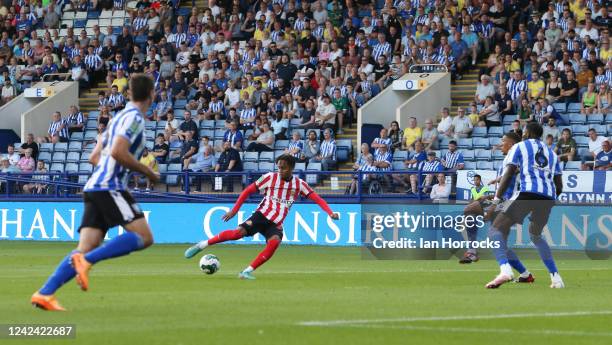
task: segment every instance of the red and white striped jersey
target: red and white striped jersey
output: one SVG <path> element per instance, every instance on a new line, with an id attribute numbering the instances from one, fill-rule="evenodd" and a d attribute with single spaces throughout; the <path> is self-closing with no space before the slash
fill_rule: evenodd
<path id="1" fill-rule="evenodd" d="M 299 195 L 307 196 L 314 191 L 306 182 L 294 175 L 290 181 L 284 181 L 279 173 L 275 172 L 270 172 L 260 177 L 255 183 L 256 186 L 264 196 L 256 211 L 260 212 L 268 219 L 280 227 L 281 226 L 291 207 Z"/>

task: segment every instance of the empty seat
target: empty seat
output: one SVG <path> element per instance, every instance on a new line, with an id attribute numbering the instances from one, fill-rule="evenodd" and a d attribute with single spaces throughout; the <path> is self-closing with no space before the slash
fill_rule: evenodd
<path id="1" fill-rule="evenodd" d="M 67 162 L 79 162 L 80 158 L 80 152 L 70 151 L 72 152 L 68 152 L 66 159 Z"/>
<path id="2" fill-rule="evenodd" d="M 478 149 L 476 150 L 475 151 L 475 157 L 477 161 L 487 161 L 491 160 L 491 153 L 489 150 L 485 149 Z"/>
<path id="3" fill-rule="evenodd" d="M 78 143 L 79 145 L 81 140 L 82 142 L 84 133 L 82 132 L 73 132 L 72 134 L 71 132 L 70 139 L 69 148 L 70 150 L 70 145 L 74 142 L 80 142 Z"/>
<path id="4" fill-rule="evenodd" d="M 274 148 L 277 149 L 283 149 L 283 150 L 289 146 L 289 140 L 277 140 L 274 145 Z"/>
<path id="5" fill-rule="evenodd" d="M 54 152 L 52 157 L 52 161 L 55 162 L 62 162 L 62 163 L 66 161 L 66 153 L 64 152 Z"/>
<path id="6" fill-rule="evenodd" d="M 394 152 L 393 157 L 393 161 L 398 161 L 403 162 L 403 161 L 408 159 L 409 154 L 408 151 L 398 150 Z"/>
<path id="7" fill-rule="evenodd" d="M 214 130 L 210 129 L 200 129 L 199 133 L 200 137 L 203 137 L 214 138 Z"/>
<path id="8" fill-rule="evenodd" d="M 501 138 L 499 137 L 490 137 L 489 140 L 489 147 L 492 147 L 497 146 L 501 144 Z"/>
<path id="9" fill-rule="evenodd" d="M 63 173 L 65 167 L 63 162 L 54 162 L 51 164 L 50 171 L 53 172 L 58 172 Z"/>
<path id="10" fill-rule="evenodd" d="M 460 138 L 457 143 L 458 147 L 461 149 L 472 149 L 472 138 Z"/>
<path id="11" fill-rule="evenodd" d="M 258 170 L 261 171 L 267 172 L 274 171 L 274 163 L 270 162 L 259 162 L 258 166 Z"/>
<path id="12" fill-rule="evenodd" d="M 296 171 L 305 171 L 306 169 L 306 164 L 304 163 L 296 163 L 295 168 Z"/>
<path id="13" fill-rule="evenodd" d="M 182 165 L 180 164 L 169 164 L 167 168 L 167 172 L 168 174 L 166 178 L 166 184 L 171 185 L 177 185 L 180 181 L 179 177 L 179 173 L 180 173 L 182 169 Z"/>
<path id="14" fill-rule="evenodd" d="M 93 167 L 92 164 L 88 163 L 80 163 L 78 168 L 79 172 L 85 172 L 90 173 L 93 171 Z"/>
<path id="15" fill-rule="evenodd" d="M 493 163 L 488 161 L 478 161 L 477 164 L 477 168 L 480 170 L 493 170 Z"/>
<path id="16" fill-rule="evenodd" d="M 485 137 L 487 134 L 487 128 L 485 127 L 474 127 L 472 133 L 472 137 Z"/>
<path id="17" fill-rule="evenodd" d="M 165 127 L 167 123 L 167 121 L 157 121 L 156 125 L 156 129 L 161 129 L 161 130 L 165 129 Z"/>
<path id="18" fill-rule="evenodd" d="M 87 163 L 91 154 L 91 153 L 86 151 L 81 154 L 81 156 L 79 162 L 83 163 Z"/>
<path id="19" fill-rule="evenodd" d="M 221 129 L 215 129 L 214 134 L 214 138 L 215 140 L 220 139 L 222 140 L 223 139 L 225 134 L 225 130 Z"/>
<path id="20" fill-rule="evenodd" d="M 582 114 L 576 114 L 572 113 L 569 117 L 569 121 L 571 125 L 578 124 L 584 124 L 586 121 L 586 116 Z"/>
<path id="21" fill-rule="evenodd" d="M 86 141 L 95 140 L 97 137 L 97 131 L 92 130 L 88 130 L 85 132 L 84 139 Z"/>
<path id="22" fill-rule="evenodd" d="M 258 164 L 257 162 L 249 161 L 243 163 L 243 170 L 246 171 L 257 171 L 258 169 Z"/>
<path id="23" fill-rule="evenodd" d="M 553 103 L 553 106 L 556 111 L 560 113 L 565 113 L 567 109 L 564 103 Z"/>
<path id="24" fill-rule="evenodd" d="M 607 114 L 605 117 L 605 124 L 612 124 L 612 112 L 611 114 Z"/>
<path id="25" fill-rule="evenodd" d="M 475 154 L 473 150 L 464 150 L 466 151 L 462 151 L 463 156 L 465 161 L 471 161 L 475 159 Z"/>
<path id="26" fill-rule="evenodd" d="M 497 172 L 501 166 L 503 162 L 500 160 L 495 160 L 497 161 L 493 161 L 493 167 Z"/>
<path id="27" fill-rule="evenodd" d="M 572 128 L 572 132 L 574 136 L 582 136 L 586 135 L 589 129 L 590 128 L 586 125 L 572 125 L 571 128 Z"/>
<path id="28" fill-rule="evenodd" d="M 448 149 L 448 146 L 451 139 L 450 139 L 446 137 L 442 137 L 439 142 L 439 147 L 442 149 Z"/>
<path id="29" fill-rule="evenodd" d="M 406 169 L 405 165 L 403 161 L 393 161 L 392 164 L 392 170 L 397 171 L 406 170 Z"/>
<path id="30" fill-rule="evenodd" d="M 274 152 L 261 152 L 259 155 L 259 162 L 274 162 Z"/>
<path id="31" fill-rule="evenodd" d="M 485 149 L 489 147 L 489 139 L 486 137 L 476 137 L 478 138 L 473 138 L 473 148 L 480 149 Z"/>
<path id="32" fill-rule="evenodd" d="M 567 108 L 567 111 L 565 112 L 572 113 L 579 113 L 581 108 L 581 103 L 570 103 Z"/>
<path id="33" fill-rule="evenodd" d="M 49 152 L 53 151 L 53 144 L 51 143 L 41 143 L 39 149 L 40 152 Z"/>
<path id="34" fill-rule="evenodd" d="M 322 171 L 322 167 L 321 163 L 309 163 L 307 167 L 306 171 Z M 306 177 L 306 182 L 310 184 L 316 184 L 318 181 L 318 175 L 316 174 L 306 174 L 305 179 Z"/>
<path id="35" fill-rule="evenodd" d="M 153 130 L 157 128 L 157 121 L 147 121 L 149 120 L 145 121 L 145 129 L 148 130 Z"/>
<path id="36" fill-rule="evenodd" d="M 499 126 L 493 126 L 488 129 L 488 136 L 490 137 L 494 136 L 501 137 L 503 134 L 503 127 Z"/>
<path id="37" fill-rule="evenodd" d="M 54 146 L 54 151 L 57 152 L 64 152 L 68 151 L 68 143 L 56 143 Z"/>
<path id="38" fill-rule="evenodd" d="M 504 115 L 503 118 L 502 124 L 504 125 L 508 125 L 513 123 L 513 121 L 517 119 L 517 115 Z"/>
<path id="39" fill-rule="evenodd" d="M 464 169 L 469 170 L 475 170 L 477 167 L 476 162 L 470 161 L 466 161 L 464 167 Z"/>
<path id="40" fill-rule="evenodd" d="M 581 170 L 581 162 L 577 161 L 569 161 L 565 163 L 564 170 L 572 171 L 576 171 Z"/>
<path id="41" fill-rule="evenodd" d="M 215 120 L 201 120 L 199 124 L 200 128 L 205 129 L 215 130 Z"/>
<path id="42" fill-rule="evenodd" d="M 65 172 L 68 173 L 77 173 L 79 169 L 79 167 L 77 163 L 67 163 L 65 166 Z"/>
<path id="43" fill-rule="evenodd" d="M 574 136 L 573 139 L 575 140 L 577 147 L 588 147 L 589 138 L 584 136 Z"/>
<path id="44" fill-rule="evenodd" d="M 244 155 L 244 162 L 257 162 L 258 160 L 259 153 L 257 152 L 245 152 Z"/>
<path id="45" fill-rule="evenodd" d="M 303 120 L 299 118 L 295 118 L 290 120 L 290 128 L 292 128 L 300 125 L 302 121 Z"/>

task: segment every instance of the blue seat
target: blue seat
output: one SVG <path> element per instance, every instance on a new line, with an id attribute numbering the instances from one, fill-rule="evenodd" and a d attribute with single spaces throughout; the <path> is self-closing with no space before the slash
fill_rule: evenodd
<path id="1" fill-rule="evenodd" d="M 93 130 L 88 130 L 85 132 L 84 139 L 86 141 L 95 140 L 97 137 L 97 131 Z"/>
<path id="2" fill-rule="evenodd" d="M 497 160 L 503 160 L 505 156 L 501 150 L 496 150 L 492 152 L 492 159 Z"/>
<path id="3" fill-rule="evenodd" d="M 52 162 L 62 162 L 62 163 L 66 161 L 66 153 L 64 152 L 54 152 L 52 158 Z"/>
<path id="4" fill-rule="evenodd" d="M 588 147 L 589 138 L 584 136 L 574 136 L 573 139 L 575 140 L 577 147 Z"/>
<path id="5" fill-rule="evenodd" d="M 164 130 L 167 123 L 167 121 L 157 121 L 156 125 L 156 129 L 159 130 L 159 129 Z"/>
<path id="6" fill-rule="evenodd" d="M 87 116 L 88 120 L 93 119 L 94 119 L 94 120 L 98 118 L 99 112 L 100 111 L 94 110 L 91 111 L 90 110 Z"/>
<path id="7" fill-rule="evenodd" d="M 488 133 L 489 137 L 495 136 L 499 137 L 503 136 L 503 127 L 499 126 L 494 126 L 489 128 Z"/>
<path id="8" fill-rule="evenodd" d="M 476 162 L 472 161 L 466 161 L 464 167 L 467 170 L 473 170 L 477 169 L 477 165 Z"/>
<path id="9" fill-rule="evenodd" d="M 465 150 L 467 150 L 472 149 L 473 145 L 472 140 L 472 138 L 460 138 L 457 143 L 459 148 Z"/>
<path id="10" fill-rule="evenodd" d="M 314 162 L 308 164 L 306 171 L 322 171 L 322 167 L 321 163 L 314 163 Z M 311 184 L 315 184 L 318 183 L 318 176 L 320 175 L 312 174 L 306 174 L 305 178 L 307 183 Z"/>
<path id="11" fill-rule="evenodd" d="M 586 119 L 585 115 L 581 114 L 572 113 L 571 115 L 570 113 L 569 119 L 570 125 L 574 125 L 577 124 L 579 125 L 584 124 L 586 123 Z"/>
<path id="12" fill-rule="evenodd" d="M 257 162 L 249 161 L 243 163 L 243 170 L 246 171 L 257 171 L 258 169 L 258 164 Z"/>
<path id="13" fill-rule="evenodd" d="M 439 142 L 439 148 L 444 149 L 448 149 L 449 143 L 451 139 L 450 139 L 446 137 L 442 137 Z"/>
<path id="14" fill-rule="evenodd" d="M 554 103 L 552 104 L 555 110 L 560 113 L 565 113 L 567 109 L 564 103 Z"/>
<path id="15" fill-rule="evenodd" d="M 65 166 L 65 172 L 68 173 L 77 173 L 79 169 L 78 163 L 74 163 L 70 162 L 72 163 L 67 163 Z"/>
<path id="16" fill-rule="evenodd" d="M 90 173 L 93 171 L 93 167 L 92 164 L 88 163 L 83 163 L 82 161 L 79 165 L 78 171 L 81 172 Z"/>
<path id="17" fill-rule="evenodd" d="M 205 137 L 214 138 L 214 130 L 212 129 L 200 129 L 199 134 L 200 137 Z"/>
<path id="18" fill-rule="evenodd" d="M 54 152 L 67 152 L 68 150 L 68 143 L 56 143 L 53 148 Z"/>
<path id="19" fill-rule="evenodd" d="M 472 132 L 472 136 L 473 138 L 480 137 L 485 137 L 487 134 L 487 128 L 485 127 L 474 127 Z"/>
<path id="20" fill-rule="evenodd" d="M 306 164 L 304 163 L 296 163 L 295 168 L 296 171 L 305 171 L 306 169 Z"/>
<path id="21" fill-rule="evenodd" d="M 257 162 L 258 160 L 259 153 L 257 152 L 245 152 L 244 155 L 243 161 L 246 162 Z"/>
<path id="22" fill-rule="evenodd" d="M 165 183 L 166 181 L 166 175 L 163 175 L 167 173 L 168 168 L 168 164 L 165 164 L 161 163 L 163 164 L 158 164 L 158 169 L 160 174 L 161 174 L 160 178 L 160 182 Z"/>
<path id="23" fill-rule="evenodd" d="M 586 135 L 589 129 L 589 127 L 585 125 L 572 125 L 571 128 L 572 128 L 572 132 L 574 136 L 582 136 Z"/>
<path id="24" fill-rule="evenodd" d="M 69 146 L 74 142 L 79 142 L 78 145 L 83 139 L 84 133 L 82 132 L 72 132 L 70 136 L 70 141 Z"/>
<path id="25" fill-rule="evenodd" d="M 490 151 L 486 149 L 478 149 L 476 150 L 475 151 L 475 156 L 477 161 L 487 161 L 491 160 L 491 151 Z"/>
<path id="26" fill-rule="evenodd" d="M 604 118 L 603 114 L 590 114 L 592 115 L 587 115 L 586 118 L 588 124 L 603 124 L 604 122 Z"/>
<path id="27" fill-rule="evenodd" d="M 477 164 L 477 169 L 482 170 L 494 170 L 493 163 L 489 161 L 478 161 Z"/>
<path id="28" fill-rule="evenodd" d="M 289 140 L 277 140 L 276 142 L 275 140 L 274 148 L 276 149 L 283 150 L 289 146 Z"/>
<path id="29" fill-rule="evenodd" d="M 605 117 L 605 124 L 612 124 L 612 112 L 611 114 L 607 114 Z"/>
<path id="30" fill-rule="evenodd" d="M 576 171 L 581 170 L 581 162 L 577 161 L 567 161 L 564 166 L 564 170 L 571 171 Z"/>
<path id="31" fill-rule="evenodd" d="M 274 152 L 264 151 L 265 152 L 260 152 L 259 157 L 259 162 L 274 162 Z"/>
<path id="32" fill-rule="evenodd" d="M 501 144 L 501 138 L 499 137 L 490 137 L 489 140 L 489 147 L 497 146 Z"/>
<path id="33" fill-rule="evenodd" d="M 79 162 L 82 163 L 88 163 L 91 153 L 86 151 L 81 154 Z"/>
<path id="34" fill-rule="evenodd" d="M 596 124 L 592 124 L 588 127 L 595 129 L 598 135 L 606 136 L 607 134 L 611 134 L 610 133 L 606 127 L 605 125 Z"/>
<path id="35" fill-rule="evenodd" d="M 349 160 L 350 154 L 352 150 L 352 143 L 350 139 L 338 139 L 337 141 L 336 139 L 337 151 L 336 149 L 337 160 L 340 162 L 345 162 Z"/>
<path id="36" fill-rule="evenodd" d="M 571 103 L 568 105 L 567 112 L 570 113 L 579 113 L 581 108 L 581 103 Z"/>
<path id="37" fill-rule="evenodd" d="M 506 115 L 502 117 L 504 118 L 503 119 L 502 124 L 504 125 L 508 125 L 513 123 L 513 121 L 517 119 L 517 115 Z"/>
<path id="38" fill-rule="evenodd" d="M 201 129 L 207 129 L 214 130 L 215 128 L 215 120 L 204 120 L 200 121 L 199 125 Z"/>
<path id="39" fill-rule="evenodd" d="M 489 138 L 484 137 L 482 138 L 478 137 L 480 138 L 473 138 L 473 147 L 476 149 L 485 149 L 489 147 Z"/>
<path id="40" fill-rule="evenodd" d="M 51 164 L 50 171 L 53 172 L 58 172 L 63 173 L 65 168 L 65 166 L 63 162 L 54 162 Z"/>
<path id="41" fill-rule="evenodd" d="M 70 162 L 75 163 L 80 161 L 80 152 L 72 151 L 67 153 L 66 162 Z"/>
<path id="42" fill-rule="evenodd" d="M 268 172 L 274 171 L 274 163 L 270 162 L 259 162 L 258 165 L 258 169 L 259 171 Z"/>
<path id="43" fill-rule="evenodd" d="M 290 122 L 289 127 L 292 128 L 300 125 L 302 121 L 302 119 L 298 118 L 294 118 L 290 120 Z"/>
<path id="44" fill-rule="evenodd" d="M 178 185 L 179 181 L 180 181 L 179 177 L 179 173 L 180 173 L 182 169 L 182 165 L 180 164 L 169 164 L 167 168 L 167 173 L 173 173 L 171 174 L 166 176 L 166 184 L 169 185 Z"/>
<path id="45" fill-rule="evenodd" d="M 402 162 L 408 159 L 409 153 L 408 155 L 408 151 L 406 151 L 398 150 L 394 152 L 393 157 L 393 161 L 398 161 Z"/>
<path id="46" fill-rule="evenodd" d="M 41 143 L 39 149 L 40 152 L 49 152 L 53 151 L 53 144 L 51 143 Z"/>
<path id="47" fill-rule="evenodd" d="M 214 138 L 215 140 L 220 139 L 222 140 L 223 139 L 225 134 L 225 130 L 221 129 L 215 129 L 214 134 Z"/>
<path id="48" fill-rule="evenodd" d="M 462 151 L 463 156 L 465 161 L 471 161 L 475 159 L 475 154 L 474 150 L 464 150 L 466 151 Z"/>
<path id="49" fill-rule="evenodd" d="M 511 131 L 512 129 L 512 125 L 504 125 L 503 128 L 503 133 L 507 133 Z"/>
<path id="50" fill-rule="evenodd" d="M 501 166 L 503 162 L 500 160 L 497 160 L 493 161 L 493 166 L 494 170 L 498 171 Z"/>

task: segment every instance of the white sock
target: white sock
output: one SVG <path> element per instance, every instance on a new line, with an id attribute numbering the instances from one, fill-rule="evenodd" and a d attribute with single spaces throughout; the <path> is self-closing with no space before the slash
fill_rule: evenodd
<path id="1" fill-rule="evenodd" d="M 208 240 L 203 240 L 199 242 L 195 245 L 201 250 L 207 247 L 208 245 Z"/>
<path id="2" fill-rule="evenodd" d="M 251 266 L 249 266 L 242 271 L 245 273 L 249 273 L 254 271 L 254 268 Z"/>
<path id="3" fill-rule="evenodd" d="M 520 277 L 524 278 L 528 278 L 531 273 L 527 270 L 525 271 L 524 272 L 520 274 Z"/>
<path id="4" fill-rule="evenodd" d="M 509 263 L 505 263 L 505 264 L 500 265 L 500 272 L 503 274 L 507 275 L 511 277 L 513 277 L 513 273 L 512 268 Z"/>

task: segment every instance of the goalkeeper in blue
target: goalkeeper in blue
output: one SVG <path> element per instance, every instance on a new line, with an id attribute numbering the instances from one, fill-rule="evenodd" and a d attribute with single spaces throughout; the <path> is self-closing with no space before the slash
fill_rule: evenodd
<path id="1" fill-rule="evenodd" d="M 499 243 L 499 247 L 492 249 L 500 267 L 500 273 L 491 281 L 484 286 L 488 288 L 497 288 L 505 283 L 514 280 L 513 272 L 508 253 L 507 238 L 512 225 L 524 222 L 525 216 L 529 215 L 529 231 L 531 240 L 536 247 L 543 262 L 549 271 L 551 279 L 551 288 L 564 288 L 564 283 L 558 271 L 549 246 L 545 239 L 541 236 L 557 197 L 562 191 L 562 173 L 557 155 L 544 143 L 540 140 L 543 130 L 537 122 L 529 122 L 526 127 L 523 134 L 523 141 L 512 146 L 504 161 L 503 172 L 493 203 L 498 205 L 499 213 L 493 222 L 488 234 L 490 239 Z M 508 190 L 515 175 L 519 186 L 516 192 L 507 201 L 501 202 L 504 192 Z"/>
<path id="2" fill-rule="evenodd" d="M 136 74 L 130 79 L 129 88 L 132 101 L 109 122 L 107 130 L 99 137 L 98 142 L 90 157 L 90 162 L 96 167 L 83 190 L 84 212 L 79 230 L 80 235 L 78 247 L 64 258 L 47 281 L 31 298 L 31 303 L 35 306 L 48 311 L 65 311 L 55 297 L 56 291 L 74 277 L 83 292 L 89 289 L 88 273 L 92 266 L 100 261 L 123 256 L 135 251 L 141 250 L 153 244 L 152 232 L 139 206 L 127 190 L 129 171 L 140 172 L 155 183 L 160 177 L 147 166 L 137 161 L 145 147 L 144 117 L 154 98 L 154 84 L 152 79 L 142 74 Z M 102 244 L 108 230 L 119 225 L 123 226 L 126 232 Z"/>

